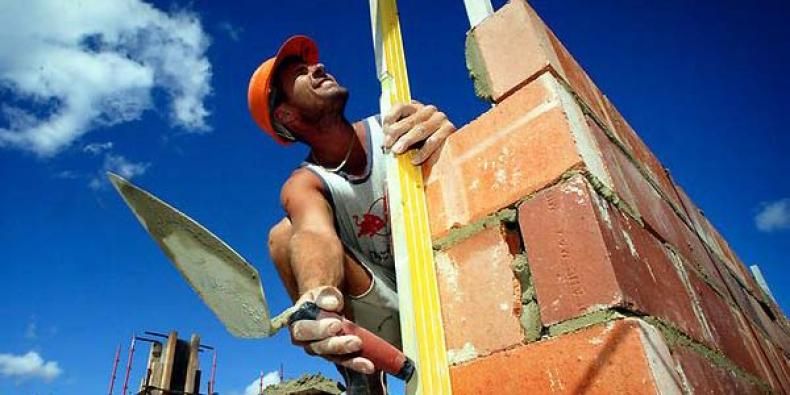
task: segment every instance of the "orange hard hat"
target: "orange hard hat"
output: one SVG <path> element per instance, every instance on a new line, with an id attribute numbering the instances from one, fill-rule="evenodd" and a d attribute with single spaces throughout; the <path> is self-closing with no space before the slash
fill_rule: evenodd
<path id="1" fill-rule="evenodd" d="M 250 113 L 258 126 L 275 139 L 278 143 L 286 145 L 292 142 L 278 133 L 273 125 L 272 118 L 271 83 L 278 67 L 283 59 L 293 56 L 299 57 L 309 64 L 318 63 L 318 51 L 317 46 L 311 38 L 301 35 L 296 35 L 287 39 L 274 57 L 267 59 L 254 72 L 250 79 L 248 90 L 248 105 Z"/>

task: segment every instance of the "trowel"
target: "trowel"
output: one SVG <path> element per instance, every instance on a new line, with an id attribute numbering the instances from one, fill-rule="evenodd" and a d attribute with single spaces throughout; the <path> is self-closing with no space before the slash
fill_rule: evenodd
<path id="1" fill-rule="evenodd" d="M 280 329 L 299 320 L 332 317 L 340 319 L 343 327 L 340 334 L 357 335 L 362 341 L 362 348 L 356 355 L 370 359 L 376 368 L 407 381 L 414 374 L 414 364 L 398 349 L 374 334 L 335 313 L 321 310 L 313 303 L 308 302 L 296 307 L 290 307 L 277 316 L 271 318 L 258 271 L 225 242 L 194 220 L 160 199 L 116 174 L 108 172 L 108 178 L 143 226 L 194 290 L 233 336 L 244 338 L 263 338 L 272 336 Z"/>

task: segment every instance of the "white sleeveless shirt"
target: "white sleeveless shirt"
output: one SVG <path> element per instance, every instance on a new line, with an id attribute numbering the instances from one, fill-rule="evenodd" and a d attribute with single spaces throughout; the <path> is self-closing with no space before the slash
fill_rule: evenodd
<path id="1" fill-rule="evenodd" d="M 391 236 L 386 191 L 386 180 L 384 154 L 382 149 L 383 133 L 378 116 L 371 116 L 364 120 L 368 150 L 367 151 L 367 165 L 364 173 L 359 177 L 340 171 L 333 173 L 320 166 L 304 161 L 301 166 L 313 172 L 323 181 L 327 199 L 333 208 L 336 229 L 343 244 L 362 264 L 370 267 L 377 266 L 388 270 L 374 270 L 380 275 L 386 275 L 394 284 L 394 262 L 391 250 Z"/>

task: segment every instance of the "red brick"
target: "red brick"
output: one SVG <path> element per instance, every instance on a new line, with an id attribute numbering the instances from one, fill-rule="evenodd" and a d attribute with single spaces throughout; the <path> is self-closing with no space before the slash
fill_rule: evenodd
<path id="1" fill-rule="evenodd" d="M 625 203 L 638 215 L 639 213 L 635 199 L 630 189 L 625 167 L 631 166 L 632 171 L 638 171 L 625 155 L 620 148 L 613 144 L 600 127 L 588 116 L 585 117 L 588 129 L 595 140 L 598 149 L 601 154 L 601 159 L 608 175 L 611 179 L 612 183 L 610 186 Z"/>
<path id="2" fill-rule="evenodd" d="M 550 71 L 567 82 L 571 87 L 593 111 L 600 120 L 605 121 L 605 113 L 602 103 L 602 95 L 590 78 L 530 6 L 524 0 L 512 0 L 470 31 L 467 41 L 467 63 L 473 76 L 478 95 L 490 98 L 498 104 L 517 88 L 546 71 Z"/>
<path id="3" fill-rule="evenodd" d="M 565 182 L 540 192 L 519 207 L 519 221 L 544 325 L 549 325 L 607 307 L 624 307 L 634 311 L 654 315 L 674 323 L 695 338 L 702 338 L 701 328 L 684 285 L 664 247 L 635 221 L 624 215 L 596 196 L 582 176 L 576 176 Z"/>
<path id="4" fill-rule="evenodd" d="M 734 302 L 739 308 L 743 312 L 754 322 L 758 322 L 759 318 L 753 308 L 753 307 L 749 300 L 750 297 L 748 293 L 738 281 L 731 272 L 725 269 L 723 272 L 723 278 L 728 290 L 733 297 Z"/>
<path id="5" fill-rule="evenodd" d="M 595 122 L 588 117 L 587 121 L 589 129 L 595 138 L 608 174 L 612 180 L 614 189 L 620 198 L 638 213 L 644 212 L 643 220 L 665 239 L 679 250 L 687 263 L 692 263 L 697 269 L 702 271 L 723 289 L 723 285 L 716 268 L 705 249 L 697 237 L 676 214 L 674 210 L 668 205 L 648 182 L 622 150 L 612 142 Z"/>
<path id="6" fill-rule="evenodd" d="M 728 262 L 728 260 L 712 252 L 710 256 L 717 266 L 723 278 L 730 289 L 730 293 L 742 293 L 751 297 L 763 294 L 754 292 L 760 288 L 754 283 L 747 281 L 747 275 L 750 280 L 752 277 L 738 270 L 735 270 L 736 266 L 740 266 L 740 264 L 735 264 Z M 742 310 L 747 311 L 751 309 L 750 303 L 743 302 L 747 299 L 736 300 L 736 302 Z M 757 317 L 753 314 L 750 314 L 750 317 Z M 733 297 L 739 296 L 734 294 Z"/>
<path id="7" fill-rule="evenodd" d="M 714 259 L 715 262 L 719 264 L 723 263 L 725 267 L 735 274 L 741 284 L 747 287 L 751 293 L 757 294 L 758 287 L 751 274 L 719 232 L 712 224 L 708 218 L 703 215 L 700 219 L 702 223 L 703 231 L 703 238 L 713 251 L 714 258 L 717 256 L 722 259 Z"/>
<path id="8" fill-rule="evenodd" d="M 719 350 L 743 369 L 755 375 L 761 375 L 762 372 L 749 349 L 749 340 L 752 336 L 749 330 L 725 301 L 724 299 L 694 273 L 689 273 L 688 279 L 697 297 L 711 335 L 709 344 Z"/>
<path id="9" fill-rule="evenodd" d="M 673 357 L 680 367 L 686 382 L 691 392 L 695 394 L 760 394 L 764 392 L 756 385 L 748 381 L 737 376 L 734 372 L 723 369 L 715 365 L 698 354 L 690 350 L 683 347 L 677 347 L 672 349 Z"/>
<path id="10" fill-rule="evenodd" d="M 671 207 L 662 197 L 632 162 L 623 156 L 622 159 L 616 161 L 614 165 L 619 165 L 624 176 L 626 185 L 623 189 L 628 189 L 633 197 L 633 203 L 645 223 L 649 226 L 664 240 L 666 240 L 676 246 L 681 237 L 676 231 L 678 219 Z"/>
<path id="11" fill-rule="evenodd" d="M 733 276 L 730 272 L 724 272 L 724 279 L 728 289 L 748 326 L 752 328 L 752 332 L 754 339 L 757 343 L 761 343 L 767 340 L 777 350 L 780 355 L 790 350 L 790 336 L 782 326 L 782 320 L 785 320 L 783 313 L 779 311 L 771 304 L 766 305 L 758 300 L 747 291 Z M 762 344 L 761 346 L 764 357 L 768 359 L 771 365 L 780 365 L 784 366 L 787 364 L 771 360 L 771 351 Z M 784 376 L 790 378 L 790 376 Z"/>
<path id="12" fill-rule="evenodd" d="M 754 307 L 759 306 L 752 303 L 753 298 L 748 292 L 734 276 L 730 271 L 724 268 L 722 275 L 728 291 L 732 297 L 734 303 L 745 316 L 748 321 L 755 325 L 767 335 L 769 334 L 768 329 L 764 325 L 764 321 L 761 319 L 760 312 Z"/>
<path id="13" fill-rule="evenodd" d="M 667 347 L 653 329 L 638 320 L 622 320 L 592 327 L 581 331 L 491 355 L 450 369 L 453 392 L 459 394 L 627 394 L 679 393 L 678 380 L 671 372 Z"/>
<path id="14" fill-rule="evenodd" d="M 602 104 L 604 109 L 605 123 L 611 132 L 616 138 L 628 151 L 631 156 L 634 156 L 634 141 L 639 138 L 636 133 L 622 116 L 619 111 L 609 99 L 606 95 L 602 95 Z"/>
<path id="15" fill-rule="evenodd" d="M 686 226 L 682 227 L 685 239 L 691 252 L 692 258 L 700 267 L 712 282 L 722 291 L 726 289 L 724 282 L 724 278 L 726 270 L 712 247 L 716 243 L 708 231 L 710 224 L 701 211 L 689 197 L 683 188 L 676 184 L 674 184 L 689 223 L 690 229 Z"/>
<path id="16" fill-rule="evenodd" d="M 571 55 L 562 43 L 550 29 L 546 28 L 547 35 L 555 53 L 559 60 L 565 79 L 574 91 L 601 122 L 606 122 L 606 118 L 602 100 L 603 95 L 585 71 Z"/>
<path id="17" fill-rule="evenodd" d="M 679 199 L 669 178 L 664 167 L 655 155 L 625 120 L 608 98 L 604 96 L 602 101 L 610 122 L 613 127 L 613 131 L 625 144 L 630 149 L 630 153 L 645 169 L 648 173 L 651 179 L 656 183 L 675 206 L 680 207 Z"/>
<path id="18" fill-rule="evenodd" d="M 450 228 L 470 223 L 517 201 L 555 181 L 567 170 L 582 166 L 582 160 L 576 149 L 570 125 L 557 96 L 559 87 L 552 76 L 545 75 L 520 89 L 505 101 L 462 128 L 448 139 L 442 152 L 423 168 L 426 180 L 425 187 L 432 234 L 436 238 L 445 235 Z"/>
<path id="19" fill-rule="evenodd" d="M 548 41 L 543 23 L 525 2 L 516 0 L 506 4 L 471 30 L 467 40 L 467 63 L 473 76 L 478 94 L 482 96 L 490 96 L 492 100 L 498 103 L 515 89 L 549 69 L 560 70 L 559 62 Z"/>
<path id="20" fill-rule="evenodd" d="M 781 384 L 778 379 L 770 362 L 765 349 L 761 346 L 760 341 L 757 336 L 763 336 L 759 333 L 754 331 L 753 325 L 749 324 L 741 312 L 735 310 L 734 315 L 742 327 L 746 328 L 744 340 L 758 368 L 757 376 L 769 383 L 772 388 L 780 388 Z"/>
<path id="21" fill-rule="evenodd" d="M 733 250 L 731 249 L 729 245 L 724 238 L 719 232 L 717 228 L 715 228 L 711 223 L 711 228 L 710 232 L 721 249 L 724 255 L 724 257 L 732 263 L 735 263 L 739 261 L 736 257 Z"/>
<path id="22" fill-rule="evenodd" d="M 759 287 L 753 277 L 751 272 L 741 260 L 729 244 L 718 231 L 717 229 L 713 228 L 712 231 L 713 236 L 718 244 L 721 248 L 731 267 L 737 274 L 746 287 L 755 295 L 759 295 Z"/>
<path id="23" fill-rule="evenodd" d="M 715 232 L 715 229 L 708 219 L 704 214 L 704 212 L 700 209 L 700 215 L 699 219 L 701 227 L 701 236 L 713 253 L 724 259 L 725 255 L 723 251 L 719 245 L 717 239 L 713 236 L 713 232 Z"/>
<path id="24" fill-rule="evenodd" d="M 681 221 L 677 221 L 677 230 L 680 235 L 679 245 L 676 246 L 686 260 L 690 260 L 693 264 L 695 268 L 703 273 L 707 276 L 707 280 L 713 284 L 718 290 L 726 295 L 726 287 L 722 278 L 719 270 L 698 235 L 684 223 Z"/>
<path id="25" fill-rule="evenodd" d="M 772 388 L 778 393 L 790 393 L 790 371 L 788 371 L 788 367 L 780 355 L 780 351 L 767 339 L 759 331 L 755 331 L 755 339 L 757 348 L 762 352 L 761 356 L 762 362 L 766 371 L 766 376 Z"/>
<path id="26" fill-rule="evenodd" d="M 683 210 L 684 210 L 689 221 L 689 224 L 702 239 L 703 237 L 702 233 L 704 232 L 701 218 L 702 214 L 700 210 L 691 199 L 683 188 L 673 180 L 671 180 L 678 196 Z M 705 242 L 704 238 L 702 241 Z"/>
<path id="27" fill-rule="evenodd" d="M 756 336 L 762 336 L 762 334 L 754 331 L 753 324 L 748 323 L 743 314 L 754 314 L 752 306 L 748 305 L 740 310 L 731 308 L 720 295 L 714 292 L 711 288 L 695 275 L 690 275 L 689 280 L 697 296 L 710 330 L 712 346 L 720 351 L 742 368 L 750 373 L 763 379 L 774 387 L 779 385 L 770 363 Z M 725 282 L 739 307 L 745 305 L 744 299 L 749 297 L 742 289 L 733 287 L 733 283 L 739 287 L 731 275 L 725 276 Z"/>
<path id="28" fill-rule="evenodd" d="M 685 264 L 690 264 L 697 270 L 705 274 L 721 291 L 725 289 L 718 269 L 696 233 L 692 231 L 670 205 L 646 179 L 642 173 L 618 150 L 611 147 L 610 151 L 616 152 L 616 160 L 609 167 L 619 166 L 623 178 L 626 185 L 618 187 L 622 190 L 630 192 L 634 204 L 644 223 L 665 241 L 676 248 L 680 253 Z"/>
<path id="29" fill-rule="evenodd" d="M 516 311 L 521 306 L 520 293 L 513 292 L 515 279 L 511 266 L 514 259 L 508 244 L 506 232 L 499 227 L 484 230 L 437 254 L 435 260 L 437 268 L 441 306 L 448 352 L 455 360 L 484 355 L 521 343 L 524 337 Z"/>
<path id="30" fill-rule="evenodd" d="M 760 340 L 763 348 L 777 378 L 780 383 L 781 389 L 783 392 L 790 394 L 790 364 L 785 354 L 778 348 L 776 346 L 766 339 L 761 337 Z M 776 392 L 780 392 L 778 388 Z"/>
<path id="31" fill-rule="evenodd" d="M 548 325 L 584 314 L 601 306 L 617 305 L 623 299 L 610 260 L 608 248 L 602 236 L 593 201 L 586 182 L 578 175 L 565 183 L 540 192 L 519 207 L 519 222 L 538 297 L 543 322 Z"/>
<path id="32" fill-rule="evenodd" d="M 753 323 L 761 330 L 762 334 L 770 338 L 778 346 L 786 351 L 790 352 L 790 336 L 779 326 L 778 319 L 783 318 L 780 312 L 771 310 L 770 306 L 762 303 L 750 295 L 745 295 L 749 303 L 751 308 L 744 312 L 747 314 L 753 314 L 750 318 Z M 773 317 L 769 316 L 769 312 Z"/>
<path id="33" fill-rule="evenodd" d="M 682 256 L 684 264 L 689 264 L 706 275 L 718 287 L 723 288 L 723 284 L 717 269 L 706 250 L 695 233 L 691 231 L 670 205 L 647 180 L 634 164 L 616 147 L 609 142 L 596 126 L 591 125 L 592 132 L 598 136 L 602 151 L 610 153 L 604 157 L 608 172 L 612 175 L 618 194 L 638 212 L 645 224 L 663 240 L 676 248 Z"/>
<path id="34" fill-rule="evenodd" d="M 697 207 L 684 190 L 684 189 L 675 183 L 676 191 L 687 214 L 691 225 L 699 237 L 702 243 L 708 247 L 709 253 L 712 262 L 718 267 L 722 268 L 725 261 L 729 260 L 738 264 L 726 263 L 726 267 L 737 274 L 739 281 L 751 288 L 753 293 L 759 289 L 751 274 L 746 267 L 737 257 L 715 228 L 705 216 L 703 212 Z M 720 275 L 724 277 L 724 270 L 720 269 Z"/>

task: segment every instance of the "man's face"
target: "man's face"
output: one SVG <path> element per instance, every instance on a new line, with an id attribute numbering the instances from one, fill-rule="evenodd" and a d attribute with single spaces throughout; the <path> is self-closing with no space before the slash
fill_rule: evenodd
<path id="1" fill-rule="evenodd" d="M 278 75 L 280 88 L 284 98 L 283 103 L 293 107 L 306 120 L 317 119 L 328 113 L 342 112 L 348 97 L 348 92 L 346 88 L 337 83 L 333 76 L 327 73 L 322 63 L 308 64 L 297 58 L 287 59 L 280 67 Z"/>

